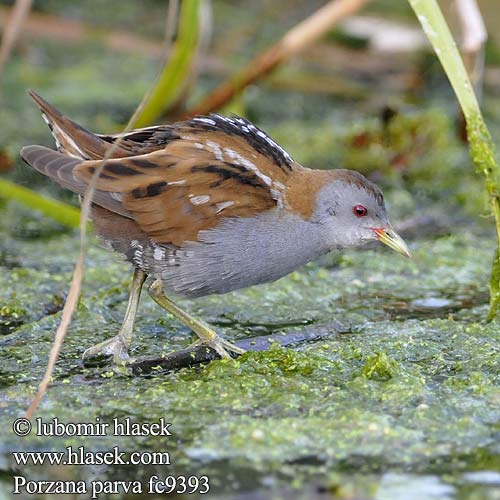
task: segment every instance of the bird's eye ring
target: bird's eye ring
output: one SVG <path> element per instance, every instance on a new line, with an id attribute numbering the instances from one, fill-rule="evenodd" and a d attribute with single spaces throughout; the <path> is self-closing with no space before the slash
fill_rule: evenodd
<path id="1" fill-rule="evenodd" d="M 353 207 L 353 213 L 358 217 L 363 217 L 367 215 L 367 208 L 364 206 L 359 204 Z"/>

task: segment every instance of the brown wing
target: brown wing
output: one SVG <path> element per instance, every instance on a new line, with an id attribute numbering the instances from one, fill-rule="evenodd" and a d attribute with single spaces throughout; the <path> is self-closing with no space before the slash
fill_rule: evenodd
<path id="1" fill-rule="evenodd" d="M 70 119 L 32 90 L 27 91 L 39 108 L 43 117 L 50 129 L 59 151 L 71 157 L 86 160 L 95 160 L 100 159 L 111 152 L 111 156 L 115 158 L 147 153 L 163 148 L 169 141 L 180 138 L 175 134 L 174 126 L 168 125 L 155 126 L 131 131 L 124 134 L 108 135 L 95 134 Z M 118 138 L 120 138 L 119 144 L 115 144 Z"/>
<path id="2" fill-rule="evenodd" d="M 171 142 L 161 151 L 125 158 L 106 160 L 97 183 L 97 190 L 113 193 L 113 199 L 120 199 L 124 209 L 138 224 L 147 235 L 161 243 L 171 243 L 179 246 L 186 241 L 195 241 L 199 231 L 213 227 L 226 217 L 248 217 L 284 204 L 285 183 L 292 170 L 291 166 L 281 166 L 263 150 L 254 149 L 244 138 L 218 131 L 186 126 L 176 128 L 182 138 Z M 86 161 L 77 166 L 73 173 L 76 178 L 86 184 L 102 161 Z"/>
<path id="3" fill-rule="evenodd" d="M 109 135 L 100 134 L 96 134 L 97 137 L 107 143 L 112 144 L 119 140 L 119 151 L 126 151 L 126 154 L 113 154 L 112 157 L 134 156 L 149 153 L 163 149 L 168 143 L 181 138 L 176 132 L 176 125 L 159 125 L 140 129 L 136 129 L 129 132 Z"/>
<path id="4" fill-rule="evenodd" d="M 63 187 L 72 191 L 80 195 L 84 195 L 87 188 L 87 184 L 75 178 L 73 172 L 76 166 L 81 164 L 81 160 L 41 146 L 35 145 L 32 145 L 22 148 L 21 155 L 25 162 Z M 131 218 L 131 216 L 124 207 L 114 193 L 104 192 L 97 189 L 93 195 L 93 203 L 125 217 Z"/>
<path id="5" fill-rule="evenodd" d="M 167 125 L 154 126 L 113 135 L 95 134 L 68 118 L 32 90 L 28 92 L 39 108 L 52 133 L 59 151 L 67 155 L 85 160 L 99 160 L 107 155 L 116 158 L 140 155 L 162 150 L 173 142 L 199 135 L 215 136 L 208 141 L 217 142 L 220 137 L 230 138 L 230 142 L 235 142 L 236 150 L 250 154 L 249 158 L 260 155 L 266 158 L 279 168 L 288 171 L 292 169 L 294 163 L 291 157 L 274 141 L 266 134 L 246 119 L 238 117 L 225 117 L 217 114 L 196 117 L 191 120 Z"/>
<path id="6" fill-rule="evenodd" d="M 123 135 L 121 145 L 112 151 L 113 159 L 107 160 L 99 178 L 93 201 L 102 207 L 135 220 L 148 235 L 159 242 L 179 245 L 188 240 L 197 240 L 198 231 L 214 227 L 226 217 L 248 217 L 266 210 L 285 205 L 285 189 L 290 175 L 303 171 L 282 148 L 261 130 L 243 118 L 215 115 L 197 117 L 189 121 L 131 131 Z M 39 146 L 24 147 L 22 154 L 27 162 L 65 187 L 81 194 L 112 144 L 120 135 L 96 135 L 68 119 L 40 97 L 32 93 L 55 137 L 61 154 Z"/>

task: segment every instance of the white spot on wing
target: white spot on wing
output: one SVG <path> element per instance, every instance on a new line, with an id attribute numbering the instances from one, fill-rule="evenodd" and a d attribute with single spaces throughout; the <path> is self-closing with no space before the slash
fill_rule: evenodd
<path id="1" fill-rule="evenodd" d="M 203 117 L 196 117 L 192 120 L 195 121 L 212 125 L 216 125 L 216 122 L 213 120 L 209 118 Z"/>
<path id="2" fill-rule="evenodd" d="M 224 148 L 224 152 L 231 158 L 237 162 L 241 165 L 254 172 L 261 180 L 265 182 L 266 185 L 270 186 L 272 183 L 272 179 L 268 176 L 262 173 L 255 164 L 240 154 L 236 151 L 229 148 Z"/>
<path id="3" fill-rule="evenodd" d="M 206 143 L 208 150 L 213 153 L 217 160 L 220 161 L 224 161 L 224 159 L 220 145 L 212 141 L 207 140 Z"/>
<path id="4" fill-rule="evenodd" d="M 233 201 L 227 201 L 225 202 L 221 202 L 216 204 L 216 212 L 217 214 L 224 210 L 224 209 L 229 207 L 235 204 L 235 202 Z"/>
<path id="5" fill-rule="evenodd" d="M 277 202 L 278 207 L 281 208 L 283 207 L 282 192 L 276 189 L 271 189 L 271 194 L 272 196 Z"/>
<path id="6" fill-rule="evenodd" d="M 115 192 L 110 192 L 110 196 L 115 200 L 119 202 L 122 202 L 123 200 L 123 195 L 121 193 Z"/>
<path id="7" fill-rule="evenodd" d="M 69 156 L 76 159 L 82 159 L 82 155 L 77 154 L 68 150 L 65 150 L 65 153 Z"/>
<path id="8" fill-rule="evenodd" d="M 210 196 L 208 195 L 202 195 L 194 196 L 190 195 L 190 202 L 194 205 L 199 205 L 207 203 L 210 199 Z"/>
<path id="9" fill-rule="evenodd" d="M 56 144 L 59 149 L 64 149 L 67 154 L 72 157 L 80 159 L 86 159 L 87 157 L 85 154 L 72 138 L 54 122 L 51 123 L 52 127 L 52 134 L 55 140 Z M 67 146 L 63 146 L 61 142 L 62 139 L 67 142 Z"/>
<path id="10" fill-rule="evenodd" d="M 158 261 L 159 261 L 163 260 L 165 253 L 163 248 L 157 246 L 154 248 L 153 257 L 154 259 Z"/>

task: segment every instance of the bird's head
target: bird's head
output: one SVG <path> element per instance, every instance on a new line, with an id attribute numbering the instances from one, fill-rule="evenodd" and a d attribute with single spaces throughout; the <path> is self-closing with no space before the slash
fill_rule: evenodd
<path id="1" fill-rule="evenodd" d="M 324 242 L 329 250 L 358 246 L 372 240 L 377 240 L 385 244 L 397 252 L 409 257 L 411 256 L 407 245 L 391 226 L 386 210 L 382 193 L 378 187 L 356 171 L 344 170 L 334 170 L 331 178 L 318 192 L 315 211 L 312 218 L 314 222 L 323 226 L 322 233 Z"/>

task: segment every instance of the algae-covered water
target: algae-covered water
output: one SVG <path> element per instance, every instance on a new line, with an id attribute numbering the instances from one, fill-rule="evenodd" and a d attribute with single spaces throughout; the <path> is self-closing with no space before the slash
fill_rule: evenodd
<path id="1" fill-rule="evenodd" d="M 496 242 L 481 187 L 452 121 L 456 106 L 438 69 L 429 68 L 428 54 L 421 56 L 432 86 L 395 94 L 382 73 L 365 83 L 359 100 L 257 87 L 244 94 L 239 106 L 303 163 L 316 168 L 347 167 L 362 171 L 383 186 L 392 220 L 407 238 L 414 259 L 409 260 L 378 246 L 327 256 L 276 282 L 228 294 L 179 303 L 213 325 L 228 340 L 298 331 L 331 333 L 314 342 L 304 342 L 285 349 L 271 342 L 268 350 L 192 368 L 137 377 L 104 365 L 84 366 L 80 358 L 86 348 L 116 333 L 124 314 L 131 271 L 128 265 L 89 239 L 83 290 L 50 387 L 32 420 L 33 430 L 26 436 L 15 436 L 13 422 L 23 416 L 43 375 L 79 247 L 78 234 L 15 202 L 0 200 L 0 498 L 11 498 L 17 476 L 33 481 L 85 481 L 108 486 L 99 498 L 158 498 L 160 490 L 147 495 L 150 483 L 170 477 L 207 476 L 211 490 L 178 498 L 257 499 L 500 499 L 500 330 L 498 320 L 487 324 L 489 270 Z M 155 62 L 142 56 L 103 50 L 98 42 L 76 43 L 63 50 L 58 42 L 43 40 L 22 47 L 8 65 L 0 98 L 1 149 L 16 165 L 8 174 L 12 180 L 75 204 L 74 199 L 29 170 L 16 156 L 20 146 L 31 143 L 51 144 L 48 131 L 24 92 L 30 86 L 88 127 L 98 131 L 117 130 L 133 110 L 155 72 Z M 143 294 L 131 356 L 158 356 L 187 347 L 193 339 L 190 333 Z M 86 452 L 160 452 L 168 464 L 106 465 L 18 465 L 12 452 L 77 450 L 82 445 Z M 37 417 L 46 423 L 110 424 L 100 436 L 37 435 Z M 116 435 L 113 425 L 127 420 L 139 424 L 171 423 L 161 436 Z M 500 129 L 497 92 L 486 86 L 484 106 L 494 137 Z M 215 2 L 215 11 L 227 31 L 239 10 L 229 3 Z M 68 13 L 86 21 L 94 19 L 82 6 Z M 306 58 L 296 63 L 301 71 L 312 71 L 317 63 Z M 396 111 L 389 122 L 380 119 L 382 104 Z M 88 496 L 33 494 L 29 498 L 84 498 Z M 213 83 L 213 75 L 199 80 L 198 94 Z M 148 2 L 151 16 L 160 19 L 159 2 Z M 120 28 L 128 17 L 122 12 L 108 29 Z M 224 54 L 224 37 L 215 34 L 215 47 Z M 57 11 L 62 2 L 44 2 L 43 9 Z M 277 36 L 263 29 L 260 44 Z M 291 15 L 300 19 L 304 13 L 296 5 Z M 348 75 L 357 85 L 367 75 Z M 121 481 L 136 487 L 127 494 Z M 160 34 L 164 24 L 156 22 L 152 27 Z"/>
<path id="2" fill-rule="evenodd" d="M 130 377 L 94 367 L 84 368 L 79 357 L 87 346 L 117 331 L 126 300 L 127 267 L 104 250 L 90 247 L 84 290 L 52 384 L 36 416 L 50 422 L 55 416 L 62 422 L 108 422 L 129 417 L 138 422 L 156 422 L 162 417 L 171 424 L 171 436 L 140 438 L 131 436 L 69 437 L 15 436 L 11 429 L 12 421 L 23 414 L 42 374 L 59 315 L 46 310 L 61 301 L 77 247 L 75 235 L 57 235 L 44 242 L 12 240 L 3 253 L 15 257 L 16 265 L 4 266 L 1 286 L 4 318 L 17 314 L 21 326 L 15 325 L 2 337 L 1 444 L 5 474 L 1 485 L 7 492 L 12 476 L 91 479 L 97 477 L 119 480 L 131 476 L 145 482 L 153 475 L 186 474 L 207 475 L 216 498 L 235 498 L 232 492 L 272 490 L 295 497 L 398 498 L 398 488 L 415 489 L 415 498 L 459 498 L 473 490 L 483 499 L 498 490 L 500 397 L 499 378 L 499 325 L 484 323 L 487 297 L 485 286 L 493 241 L 489 237 L 465 231 L 449 236 L 411 243 L 414 258 L 411 262 L 385 251 L 365 250 L 311 265 L 278 282 L 221 297 L 212 297 L 183 304 L 217 325 L 219 330 L 228 340 L 273 330 L 286 331 L 279 323 L 306 324 L 305 329 L 340 318 L 348 332 L 293 349 L 283 349 L 273 344 L 268 352 L 249 353 L 234 361 L 214 361 L 210 365 L 147 377 Z M 12 450 L 63 450 L 69 446 L 103 451 L 119 445 L 121 451 L 149 450 L 170 452 L 170 466 L 121 467 L 14 467 Z M 133 354 L 159 354 L 188 345 L 190 334 L 162 313 L 149 298 L 144 298 L 137 327 L 138 333 Z M 41 243 L 48 253 L 38 253 Z"/>

